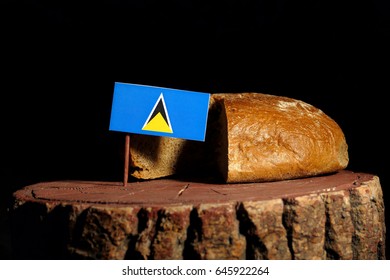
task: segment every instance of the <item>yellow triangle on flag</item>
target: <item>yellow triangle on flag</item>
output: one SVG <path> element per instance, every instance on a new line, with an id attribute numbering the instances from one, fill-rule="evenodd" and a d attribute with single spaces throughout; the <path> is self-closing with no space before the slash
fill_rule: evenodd
<path id="1" fill-rule="evenodd" d="M 171 128 L 165 120 L 160 112 L 150 120 L 142 129 L 143 130 L 153 131 L 158 132 L 173 133 L 172 129 Z"/>

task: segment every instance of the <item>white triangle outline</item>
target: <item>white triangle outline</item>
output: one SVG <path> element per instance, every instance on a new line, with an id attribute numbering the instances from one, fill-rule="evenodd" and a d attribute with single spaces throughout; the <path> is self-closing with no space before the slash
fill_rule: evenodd
<path id="1" fill-rule="evenodd" d="M 165 101 L 163 95 L 162 91 L 154 106 L 150 112 L 148 117 L 145 122 L 142 128 L 143 131 L 145 127 L 150 121 L 150 119 L 158 104 L 161 99 L 164 108 L 165 114 L 167 118 L 168 125 L 172 132 L 173 134 L 173 130 L 171 125 L 169 116 L 168 111 L 166 107 Z"/>

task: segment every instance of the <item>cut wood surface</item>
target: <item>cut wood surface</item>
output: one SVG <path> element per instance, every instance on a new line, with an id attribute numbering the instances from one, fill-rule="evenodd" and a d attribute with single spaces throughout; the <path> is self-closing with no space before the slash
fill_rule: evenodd
<path id="1" fill-rule="evenodd" d="M 14 206 L 11 210 L 12 245 L 16 258 L 23 259 L 385 259 L 385 224 L 383 196 L 379 178 L 375 175 L 344 170 L 335 174 L 301 179 L 262 183 L 228 184 L 217 184 L 169 179 L 161 179 L 138 182 L 130 182 L 125 186 L 120 182 L 64 181 L 45 182 L 27 186 L 14 193 Z"/>

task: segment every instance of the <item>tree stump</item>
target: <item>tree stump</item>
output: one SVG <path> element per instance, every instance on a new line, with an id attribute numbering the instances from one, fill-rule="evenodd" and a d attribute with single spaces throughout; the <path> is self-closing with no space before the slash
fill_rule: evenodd
<path id="1" fill-rule="evenodd" d="M 14 206 L 11 210 L 13 249 L 17 259 L 236 259 L 385 259 L 385 225 L 383 196 L 379 178 L 375 175 L 344 170 L 330 175 L 266 183 L 217 184 L 169 179 L 163 179 L 128 183 L 126 187 L 120 182 L 64 181 L 45 182 L 27 186 L 14 193 Z"/>

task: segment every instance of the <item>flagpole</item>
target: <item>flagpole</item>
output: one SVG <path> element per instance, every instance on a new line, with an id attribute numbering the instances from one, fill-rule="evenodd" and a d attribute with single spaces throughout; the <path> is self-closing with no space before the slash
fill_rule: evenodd
<path id="1" fill-rule="evenodd" d="M 128 179 L 129 165 L 130 147 L 130 134 L 126 134 L 125 143 L 124 166 L 124 173 L 123 186 L 127 186 Z"/>

